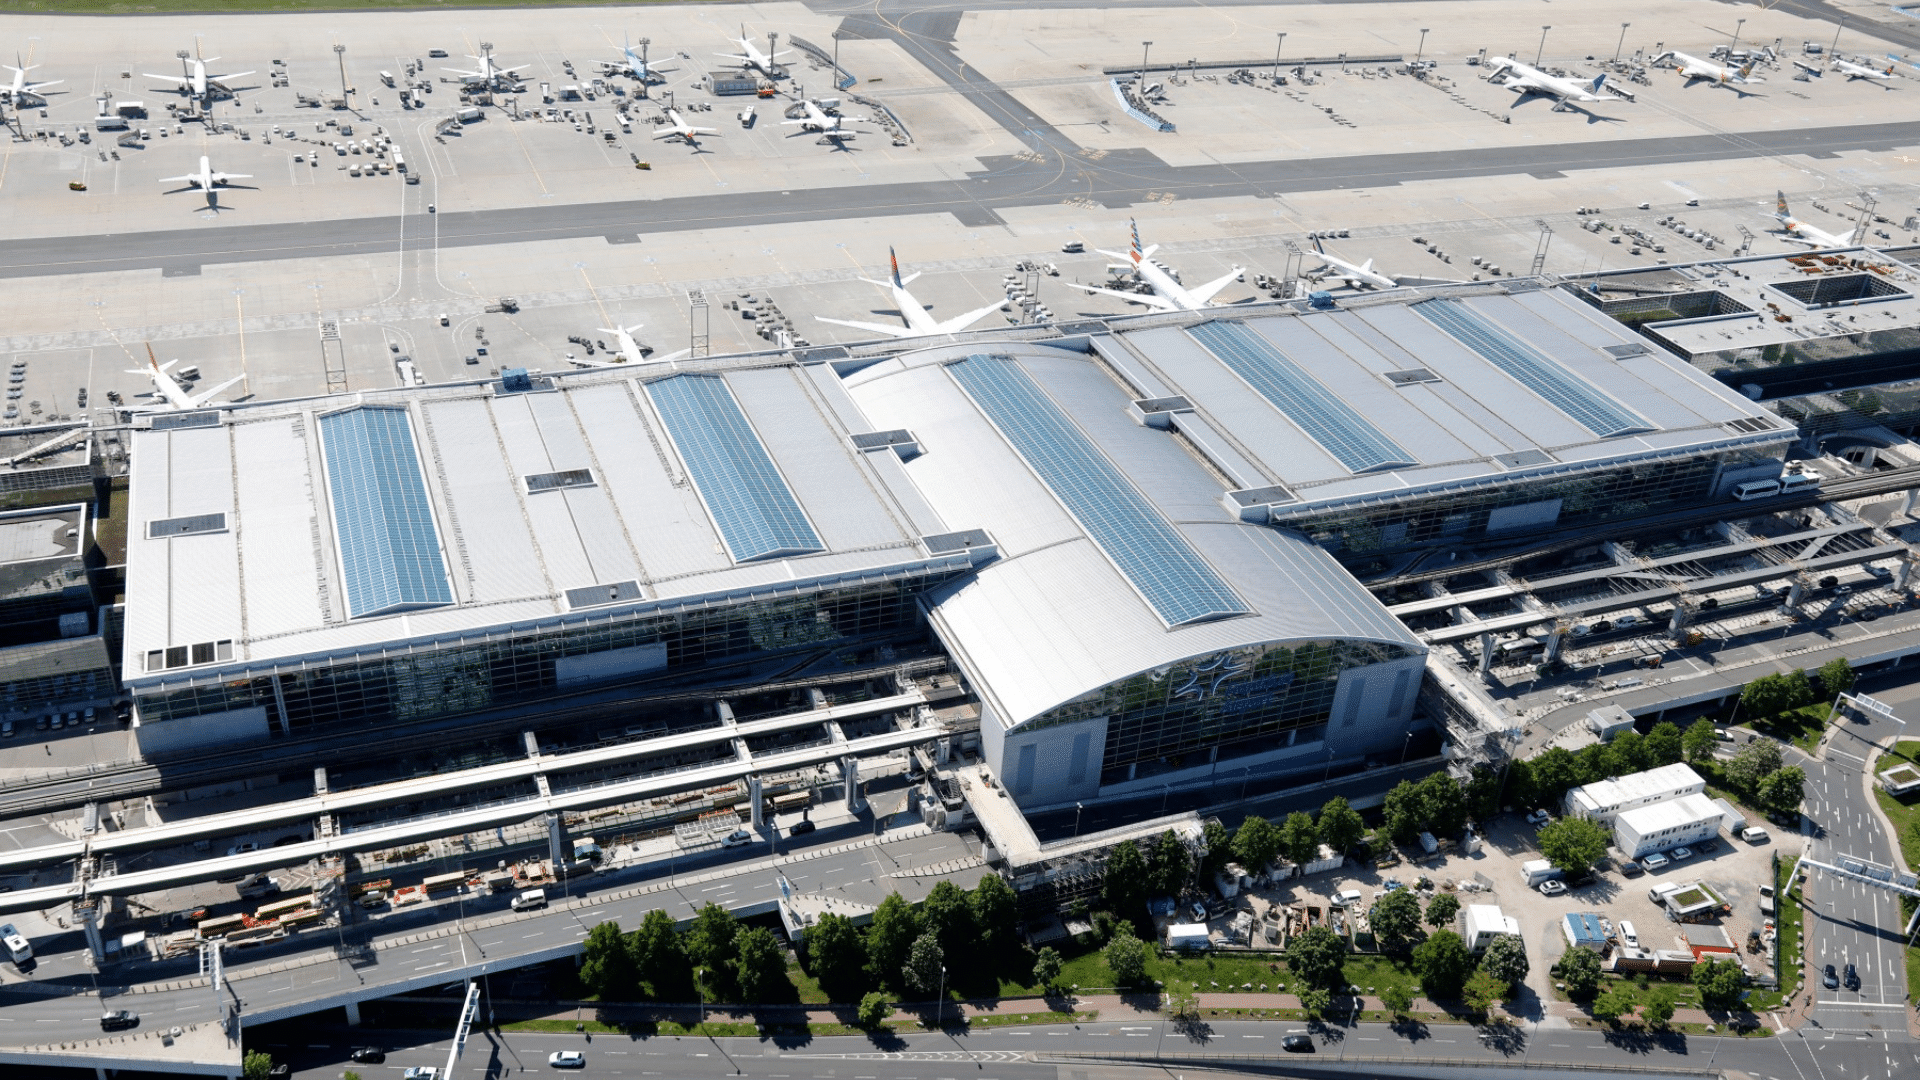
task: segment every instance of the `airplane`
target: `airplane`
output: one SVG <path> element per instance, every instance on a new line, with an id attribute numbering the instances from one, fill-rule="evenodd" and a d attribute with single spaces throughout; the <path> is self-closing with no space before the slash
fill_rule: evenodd
<path id="1" fill-rule="evenodd" d="M 752 39 L 748 37 L 742 24 L 741 37 L 732 40 L 743 47 L 744 52 L 739 54 L 715 54 L 736 61 L 746 68 L 757 68 L 771 79 L 776 75 L 775 69 L 778 58 L 789 54 L 791 50 L 782 50 L 770 54 L 761 51 Z"/>
<path id="2" fill-rule="evenodd" d="M 200 167 L 198 172 L 181 176 L 159 179 L 163 183 L 186 183 L 190 187 L 174 190 L 179 191 L 197 189 L 206 193 L 208 206 L 217 210 L 217 188 L 228 185 L 230 181 L 236 179 L 251 178 L 251 174 L 231 174 L 212 170 L 209 157 L 203 155 L 200 159 Z"/>
<path id="3" fill-rule="evenodd" d="M 1776 212 L 1771 216 L 1781 227 L 1781 239 L 1791 242 L 1805 244 L 1813 248 L 1836 248 L 1853 246 L 1859 229 L 1855 228 L 1844 234 L 1833 234 L 1802 222 L 1792 216 L 1783 191 L 1777 191 Z"/>
<path id="4" fill-rule="evenodd" d="M 905 326 L 833 319 L 816 316 L 817 321 L 855 328 L 897 338 L 955 334 L 965 331 L 969 326 L 1000 308 L 1000 302 L 942 321 L 935 320 L 905 287 L 921 275 L 918 271 L 903 278 L 898 265 L 897 255 L 890 247 L 891 278 L 885 282 L 861 278 L 865 282 L 890 291 Z"/>
<path id="5" fill-rule="evenodd" d="M 783 125 L 800 125 L 804 131 L 831 134 L 853 134 L 842 127 L 843 123 L 864 120 L 864 117 L 851 117 L 824 112 L 812 99 L 803 99 L 799 104 L 805 108 L 805 115 L 801 117 L 782 121 Z"/>
<path id="6" fill-rule="evenodd" d="M 15 74 L 9 85 L 0 85 L 0 97 L 10 101 L 17 101 L 23 96 L 39 97 L 39 91 L 43 88 L 58 84 L 64 80 L 55 80 L 38 83 L 26 83 L 26 75 L 28 71 L 35 70 L 37 66 L 23 66 L 0 65 Z M 22 59 L 17 55 L 17 61 Z"/>
<path id="7" fill-rule="evenodd" d="M 1812 78 L 1818 78 L 1822 77 L 1825 70 L 1817 65 L 1808 63 L 1795 58 L 1792 62 L 1794 66 Z"/>
<path id="8" fill-rule="evenodd" d="M 1832 68 L 1848 76 L 1849 80 L 1864 79 L 1890 81 L 1895 78 L 1893 65 L 1889 64 L 1884 70 L 1853 63 L 1836 57 L 1833 61 Z"/>
<path id="9" fill-rule="evenodd" d="M 490 87 L 504 80 L 518 81 L 513 73 L 531 66 L 529 63 L 510 68 L 502 68 L 495 64 L 489 48 L 484 56 L 467 55 L 479 62 L 481 66 L 478 70 L 471 70 L 448 68 L 443 69 L 460 75 L 462 83 L 484 85 Z"/>
<path id="10" fill-rule="evenodd" d="M 1165 312 L 1200 310 L 1212 306 L 1212 297 L 1229 284 L 1239 279 L 1245 268 L 1236 266 L 1225 276 L 1197 288 L 1189 289 L 1180 284 L 1167 270 L 1150 258 L 1159 245 L 1142 248 L 1137 222 L 1130 219 L 1132 242 L 1128 254 L 1098 249 L 1098 253 L 1117 259 L 1127 259 L 1137 277 L 1151 288 L 1151 294 L 1131 293 L 1068 282 L 1068 286 L 1093 294 L 1107 295 Z"/>
<path id="11" fill-rule="evenodd" d="M 1668 51 L 1655 58 L 1654 64 L 1658 65 L 1663 60 L 1673 61 L 1677 72 L 1686 79 L 1688 87 L 1698 81 L 1707 81 L 1734 89 L 1741 94 L 1736 85 L 1764 81 L 1751 75 L 1754 65 L 1751 61 L 1739 68 L 1719 65 L 1676 51 Z"/>
<path id="12" fill-rule="evenodd" d="M 227 80 L 255 73 L 250 71 L 221 75 L 208 75 L 205 64 L 220 59 L 216 57 L 203 59 L 196 56 L 191 62 L 191 73 L 183 75 L 164 75 L 147 73 L 145 77 L 172 82 L 177 93 L 205 100 L 209 97 L 211 88 L 220 86 Z"/>
<path id="13" fill-rule="evenodd" d="M 689 125 L 680 116 L 676 109 L 670 108 L 666 110 L 669 122 L 667 126 L 653 129 L 653 138 L 660 139 L 680 138 L 691 147 L 699 149 L 697 135 L 717 134 L 719 129 Z"/>
<path id="14" fill-rule="evenodd" d="M 626 327 L 603 327 L 597 328 L 602 332 L 614 335 L 617 343 L 617 351 L 621 357 L 619 361 L 601 362 L 574 358 L 570 361 L 579 366 L 591 368 L 614 368 L 632 365 L 667 363 L 690 355 L 691 349 L 682 350 L 671 354 L 646 356 L 642 347 L 632 335 L 645 324 L 634 324 Z"/>
<path id="15" fill-rule="evenodd" d="M 129 369 L 127 373 L 147 376 L 151 379 L 154 389 L 150 395 L 156 399 L 156 404 L 144 408 L 168 408 L 176 410 L 191 410 L 204 407 L 219 393 L 244 379 L 245 375 L 237 376 L 207 390 L 192 394 L 187 393 L 166 371 L 179 361 L 170 361 L 164 365 L 159 364 L 150 344 L 146 347 L 149 354 L 149 365 L 143 369 Z"/>
<path id="16" fill-rule="evenodd" d="M 1606 77 L 1604 72 L 1587 82 L 1555 77 L 1510 57 L 1498 57 L 1488 62 L 1494 76 L 1504 77 L 1501 84 L 1521 95 L 1514 104 L 1522 103 L 1529 95 L 1556 98 L 1556 110 L 1572 101 L 1591 102 L 1632 99 L 1604 86 Z"/>
<path id="17" fill-rule="evenodd" d="M 621 61 L 603 62 L 601 66 L 606 74 L 629 76 L 645 84 L 664 82 L 663 75 L 673 69 L 659 67 L 651 64 L 633 49 L 629 38 L 627 44 L 621 47 L 615 47 L 622 55 Z"/>
<path id="18" fill-rule="evenodd" d="M 1363 285 L 1377 289 L 1392 289 L 1399 285 L 1392 278 L 1373 270 L 1373 260 L 1369 259 L 1364 264 L 1356 265 L 1339 258 L 1325 251 L 1317 236 L 1312 242 L 1316 252 L 1326 265 L 1320 276 L 1325 277 L 1330 276 L 1343 279 L 1348 286 L 1356 289 Z"/>

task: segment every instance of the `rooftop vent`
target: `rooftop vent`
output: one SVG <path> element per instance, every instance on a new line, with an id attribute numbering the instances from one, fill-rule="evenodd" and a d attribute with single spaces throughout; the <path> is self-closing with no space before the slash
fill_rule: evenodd
<path id="1" fill-rule="evenodd" d="M 1421 368 L 1403 370 L 1385 372 L 1384 376 L 1391 384 L 1402 387 L 1426 383 L 1435 383 L 1444 381 L 1429 369 Z"/>
<path id="2" fill-rule="evenodd" d="M 922 452 L 921 445 L 908 429 L 892 429 L 884 431 L 857 433 L 850 436 L 851 443 L 857 450 L 866 451 L 892 449 L 903 459 L 910 459 Z"/>
<path id="3" fill-rule="evenodd" d="M 557 472 L 526 475 L 524 479 L 528 493 L 532 494 L 571 488 L 594 486 L 595 482 L 591 470 L 579 469 Z"/>
<path id="4" fill-rule="evenodd" d="M 211 663 L 228 661 L 233 658 L 232 640 L 228 639 L 182 646 L 175 646 L 147 651 L 145 658 L 145 670 L 149 673 Z"/>
<path id="5" fill-rule="evenodd" d="M 1554 463 L 1556 459 L 1542 450 L 1535 448 L 1521 450 L 1492 456 L 1490 460 L 1508 469 L 1518 469 Z"/>
<path id="6" fill-rule="evenodd" d="M 575 610 L 644 599 L 644 594 L 638 583 L 632 580 L 570 589 L 564 593 L 570 608 Z"/>
<path id="7" fill-rule="evenodd" d="M 1753 433 L 1776 430 L 1777 425 L 1771 417 L 1744 417 L 1728 422 L 1725 426 L 1733 431 L 1745 433 Z"/>
<path id="8" fill-rule="evenodd" d="M 797 361 L 803 364 L 821 363 L 850 358 L 851 353 L 844 346 L 821 346 L 794 350 L 792 354 Z"/>
<path id="9" fill-rule="evenodd" d="M 1193 411 L 1193 406 L 1188 398 L 1180 395 L 1158 398 L 1138 399 L 1131 401 L 1131 411 L 1136 421 L 1145 426 L 1165 429 L 1173 427 L 1172 414 Z"/>
<path id="10" fill-rule="evenodd" d="M 159 539 L 189 535 L 226 532 L 226 517 L 224 513 L 214 513 L 157 520 L 148 522 L 147 535 L 149 539 Z"/>
<path id="11" fill-rule="evenodd" d="M 214 410 L 191 412 L 177 412 L 158 415 L 152 418 L 151 430 L 165 430 L 217 426 L 219 422 L 219 412 Z"/>
<path id="12" fill-rule="evenodd" d="M 1604 346 L 1602 350 L 1616 360 L 1622 360 L 1637 356 L 1648 355 L 1650 351 L 1645 345 L 1634 343 Z"/>
<path id="13" fill-rule="evenodd" d="M 978 528 L 947 533 L 922 536 L 921 543 L 931 555 L 945 555 L 985 549 L 990 551 L 998 549 L 990 534 Z"/>

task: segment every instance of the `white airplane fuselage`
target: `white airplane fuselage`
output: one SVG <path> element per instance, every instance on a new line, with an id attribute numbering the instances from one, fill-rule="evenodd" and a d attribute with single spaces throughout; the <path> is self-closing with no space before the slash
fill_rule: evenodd
<path id="1" fill-rule="evenodd" d="M 1604 74 L 1588 84 L 1551 75 L 1511 58 L 1501 57 L 1489 62 L 1496 72 L 1508 75 L 1508 87 L 1522 93 L 1536 93 L 1561 99 L 1588 102 L 1614 100 L 1611 96 L 1598 93 L 1593 89 L 1604 82 Z"/>
<path id="2" fill-rule="evenodd" d="M 1755 80 L 1751 78 L 1751 64 L 1741 68 L 1725 66 L 1706 61 L 1678 51 L 1671 51 L 1668 55 L 1679 63 L 1677 72 L 1689 80 L 1706 80 L 1721 84 L 1743 84 Z"/>

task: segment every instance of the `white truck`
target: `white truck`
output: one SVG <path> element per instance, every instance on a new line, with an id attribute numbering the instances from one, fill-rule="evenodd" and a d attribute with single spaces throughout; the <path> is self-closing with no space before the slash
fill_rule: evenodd
<path id="1" fill-rule="evenodd" d="M 2 924 L 0 928 L 0 945 L 4 946 L 10 959 L 17 964 L 32 960 L 34 955 L 29 940 L 12 924 Z"/>
<path id="2" fill-rule="evenodd" d="M 1527 888 L 1533 888 L 1546 881 L 1562 879 L 1564 875 L 1562 871 L 1543 858 L 1524 862 L 1520 869 Z"/>

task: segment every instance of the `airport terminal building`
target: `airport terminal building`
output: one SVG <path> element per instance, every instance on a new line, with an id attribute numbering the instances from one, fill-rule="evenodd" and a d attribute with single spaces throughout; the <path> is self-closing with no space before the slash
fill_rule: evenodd
<path id="1" fill-rule="evenodd" d="M 1718 497 L 1741 480 L 1778 473 L 1791 427 L 1562 290 L 1514 281 L 1360 297 L 1331 309 L 1279 303 L 862 349 L 718 359 L 162 415 L 134 435 L 124 668 L 145 747 L 170 748 L 291 731 L 343 716 L 377 721 L 455 715 L 636 675 L 674 674 L 895 635 L 932 636 L 978 700 L 985 761 L 1024 810 L 1263 770 L 1299 769 L 1402 749 L 1424 675 L 1426 647 L 1351 575 L 1343 559 L 1546 528 Z"/>

